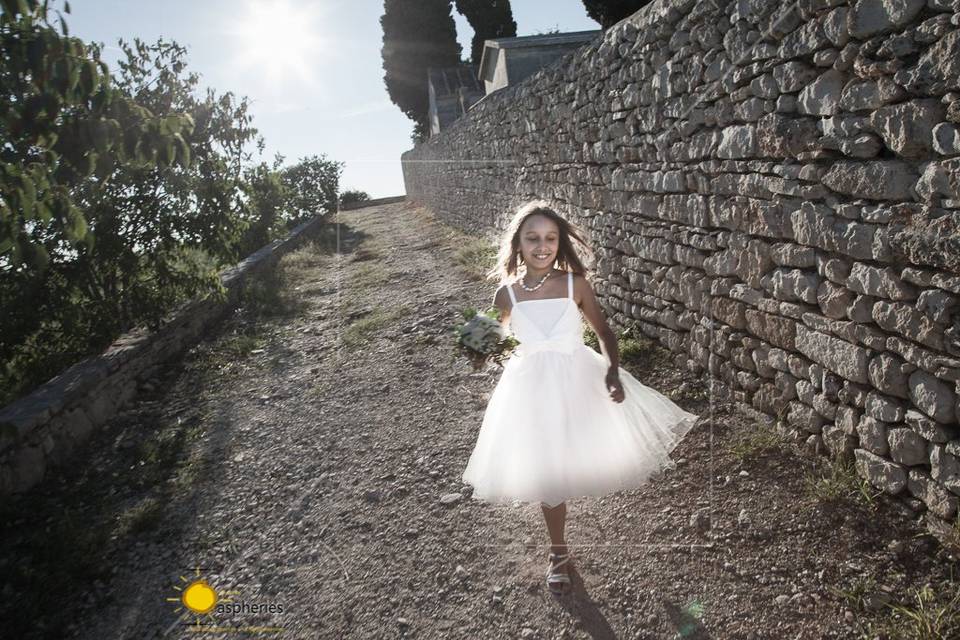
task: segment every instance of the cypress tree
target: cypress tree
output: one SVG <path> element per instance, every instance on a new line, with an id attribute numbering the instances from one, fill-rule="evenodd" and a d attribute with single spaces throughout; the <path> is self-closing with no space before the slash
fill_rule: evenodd
<path id="1" fill-rule="evenodd" d="M 456 38 L 456 27 L 452 16 L 450 0 L 384 0 L 384 14 L 379 18 L 383 31 L 382 54 L 385 84 L 390 98 L 415 124 L 414 140 L 422 140 L 429 133 L 428 106 L 427 69 L 454 66 L 460 63 L 461 48 Z"/>
<path id="2" fill-rule="evenodd" d="M 513 18 L 512 11 L 509 0 L 454 0 L 457 11 L 465 17 L 475 32 L 471 42 L 471 63 L 475 66 L 479 65 L 485 40 L 495 38 L 516 36 L 517 25 Z"/>
<path id="3" fill-rule="evenodd" d="M 583 0 L 588 16 L 602 25 L 604 31 L 614 24 L 631 15 L 651 2 L 653 0 Z"/>

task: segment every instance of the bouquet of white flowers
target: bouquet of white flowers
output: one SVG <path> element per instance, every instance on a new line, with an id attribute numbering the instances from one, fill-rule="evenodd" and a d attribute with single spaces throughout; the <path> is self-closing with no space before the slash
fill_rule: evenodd
<path id="1" fill-rule="evenodd" d="M 483 313 L 479 313 L 475 309 L 469 308 L 461 312 L 467 322 L 455 325 L 454 330 L 457 348 L 468 357 L 475 371 L 481 369 L 488 359 L 499 362 L 518 342 L 505 331 L 499 319 L 499 309 L 493 308 Z"/>

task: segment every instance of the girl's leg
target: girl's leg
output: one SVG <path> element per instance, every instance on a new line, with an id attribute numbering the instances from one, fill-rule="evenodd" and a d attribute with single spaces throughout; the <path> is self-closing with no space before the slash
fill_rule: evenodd
<path id="1" fill-rule="evenodd" d="M 558 554 L 567 553 L 567 546 L 564 538 L 564 534 L 566 515 L 566 501 L 552 508 L 541 502 L 541 506 L 551 541 L 551 551 Z M 563 565 L 560 570 L 565 571 L 567 565 Z"/>
<path id="2" fill-rule="evenodd" d="M 569 553 L 564 538 L 564 533 L 566 514 L 566 501 L 552 508 L 541 501 L 541 506 L 547 526 L 551 541 L 551 552 L 558 554 Z M 551 560 L 552 571 L 569 575 L 569 559 L 559 566 Z M 557 586 L 551 585 L 550 589 L 556 595 L 561 595 L 569 589 L 570 585 L 564 586 L 562 584 Z"/>

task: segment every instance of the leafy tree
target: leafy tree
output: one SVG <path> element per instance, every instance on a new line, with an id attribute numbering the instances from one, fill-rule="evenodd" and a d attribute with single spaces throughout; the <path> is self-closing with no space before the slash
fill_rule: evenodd
<path id="1" fill-rule="evenodd" d="M 456 39 L 456 29 L 451 10 L 450 0 L 384 0 L 384 14 L 379 18 L 383 31 L 383 46 L 381 51 L 385 73 L 384 79 L 390 99 L 415 123 L 414 141 L 423 140 L 429 132 L 427 74 L 428 67 L 440 68 L 454 66 L 460 63 L 461 47 Z"/>
<path id="2" fill-rule="evenodd" d="M 91 249 L 81 248 L 74 259 L 63 262 L 72 282 L 83 287 L 97 303 L 97 337 L 104 341 L 143 322 L 156 329 L 172 306 L 195 295 L 224 294 L 216 267 L 234 263 L 242 254 L 240 239 L 249 222 L 244 216 L 241 164 L 252 156 L 246 148 L 256 140 L 257 132 L 251 127 L 246 98 L 238 103 L 230 93 L 219 96 L 209 89 L 204 97 L 197 96 L 198 74 L 186 72 L 185 47 L 161 39 L 150 46 L 136 38 L 133 44 L 118 42 L 127 59 L 119 61 L 119 72 L 115 78 L 115 91 L 164 119 L 183 112 L 194 126 L 185 135 L 182 156 L 192 158 L 188 166 L 117 165 L 103 181 L 82 181 L 73 189 L 101 242 Z M 206 258 L 184 262 L 185 250 Z"/>
<path id="3" fill-rule="evenodd" d="M 180 153 L 186 146 L 182 136 L 193 124 L 176 113 L 162 119 L 111 89 L 108 67 L 99 58 L 99 51 L 88 48 L 82 41 L 68 36 L 63 16 L 58 12 L 63 35 L 51 25 L 47 1 L 27 0 L 4 0 L 0 7 L 0 132 L 0 272 L 32 270 L 41 275 L 54 255 L 80 245 L 93 247 L 94 236 L 85 217 L 72 198 L 68 188 L 80 180 L 103 181 L 119 163 L 165 166 L 188 161 L 188 157 Z"/>
<path id="4" fill-rule="evenodd" d="M 0 398 L 10 400 L 11 390 L 50 378 L 78 355 L 85 354 L 101 335 L 94 311 L 107 294 L 104 289 L 91 287 L 91 278 L 77 279 L 79 254 L 108 246 L 109 242 L 97 232 L 87 207 L 91 198 L 111 185 L 111 177 L 120 166 L 174 169 L 190 164 L 190 155 L 184 136 L 191 133 L 194 124 L 186 114 L 170 112 L 161 118 L 116 89 L 107 67 L 100 59 L 99 49 L 68 36 L 63 14 L 59 14 L 61 34 L 50 23 L 47 2 L 20 1 L 0 3 L 0 131 L 0 311 Z M 106 310 L 102 316 L 117 320 Z"/>
<path id="5" fill-rule="evenodd" d="M 241 243 L 243 254 L 251 253 L 268 243 L 282 231 L 284 207 L 289 197 L 289 190 L 282 180 L 278 170 L 283 157 L 277 156 L 272 166 L 262 162 L 245 170 L 244 174 L 245 178 L 243 186 L 245 197 L 245 207 L 249 223 Z"/>
<path id="6" fill-rule="evenodd" d="M 513 18 L 512 12 L 509 0 L 455 0 L 456 10 L 465 17 L 475 32 L 471 42 L 471 63 L 475 66 L 479 65 L 485 40 L 503 37 L 512 37 L 516 36 L 517 25 Z"/>
<path id="7" fill-rule="evenodd" d="M 123 332 L 142 324 L 156 329 L 177 306 L 192 298 L 225 295 L 218 272 L 285 232 L 293 220 L 335 210 L 339 165 L 314 156 L 284 170 L 278 162 L 248 168 L 253 142 L 261 153 L 265 144 L 251 124 L 247 100 L 198 90 L 199 75 L 186 72 L 185 48 L 171 42 L 120 44 L 125 56 L 114 76 L 100 60 L 101 44 L 85 44 L 55 31 L 37 2 L 0 0 L 0 80 L 10 92 L 0 94 L 0 249 L 0 402 L 9 402 L 87 354 L 99 352 Z"/>
<path id="8" fill-rule="evenodd" d="M 288 228 L 292 228 L 304 221 L 319 216 L 325 216 L 337 210 L 337 194 L 339 187 L 339 181 L 343 168 L 343 163 L 327 160 L 324 153 L 319 156 L 310 156 L 302 159 L 296 164 L 282 170 L 281 178 L 289 193 L 286 205 L 287 216 L 286 221 Z"/>
<path id="9" fill-rule="evenodd" d="M 288 167 L 282 167 L 284 157 L 278 154 L 271 167 L 263 162 L 246 170 L 244 183 L 245 207 L 249 224 L 241 244 L 244 256 L 251 253 L 305 221 L 317 217 L 325 217 L 336 211 L 337 194 L 343 163 L 327 160 L 325 155 L 307 157 Z"/>
<path id="10" fill-rule="evenodd" d="M 583 0 L 588 16 L 602 25 L 604 31 L 621 20 L 631 15 L 651 2 L 653 0 Z"/>
<path id="11" fill-rule="evenodd" d="M 357 202 L 360 202 L 370 200 L 369 196 L 366 192 L 357 190 L 348 190 L 340 193 L 340 205 L 343 206 Z"/>

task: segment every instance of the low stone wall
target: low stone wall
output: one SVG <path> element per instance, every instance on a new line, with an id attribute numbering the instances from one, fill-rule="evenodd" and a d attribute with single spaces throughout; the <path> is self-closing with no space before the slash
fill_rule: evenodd
<path id="1" fill-rule="evenodd" d="M 739 400 L 778 419 L 815 450 L 835 452 L 854 460 L 859 473 L 874 485 L 947 523 L 956 518 L 960 493 L 960 440 L 958 392 L 960 365 L 960 1 L 805 0 L 798 3 L 658 0 L 522 83 L 490 95 L 447 130 L 402 155 L 407 194 L 458 227 L 495 238 L 518 204 L 533 196 L 551 199 L 564 215 L 588 228 L 598 256 L 596 290 L 613 326 L 637 326 L 676 353 L 678 363 L 719 378 Z"/>
<path id="2" fill-rule="evenodd" d="M 342 211 L 386 204 L 404 201 L 407 197 L 405 196 L 397 196 L 354 202 L 341 206 L 340 210 Z"/>
<path id="3" fill-rule="evenodd" d="M 226 301 L 198 300 L 187 303 L 174 313 L 168 323 L 156 332 L 138 329 L 119 337 L 103 354 L 83 360 L 28 394 L 0 410 L 0 495 L 23 492 L 41 481 L 48 470 L 67 461 L 77 446 L 88 438 L 93 431 L 111 418 L 135 396 L 140 382 L 150 377 L 161 363 L 176 357 L 199 340 L 228 310 L 236 306 L 244 283 L 252 275 L 273 267 L 280 257 L 298 247 L 325 223 L 321 217 L 300 224 L 285 238 L 265 246 L 235 266 L 223 271 L 220 279 L 228 293 Z"/>

